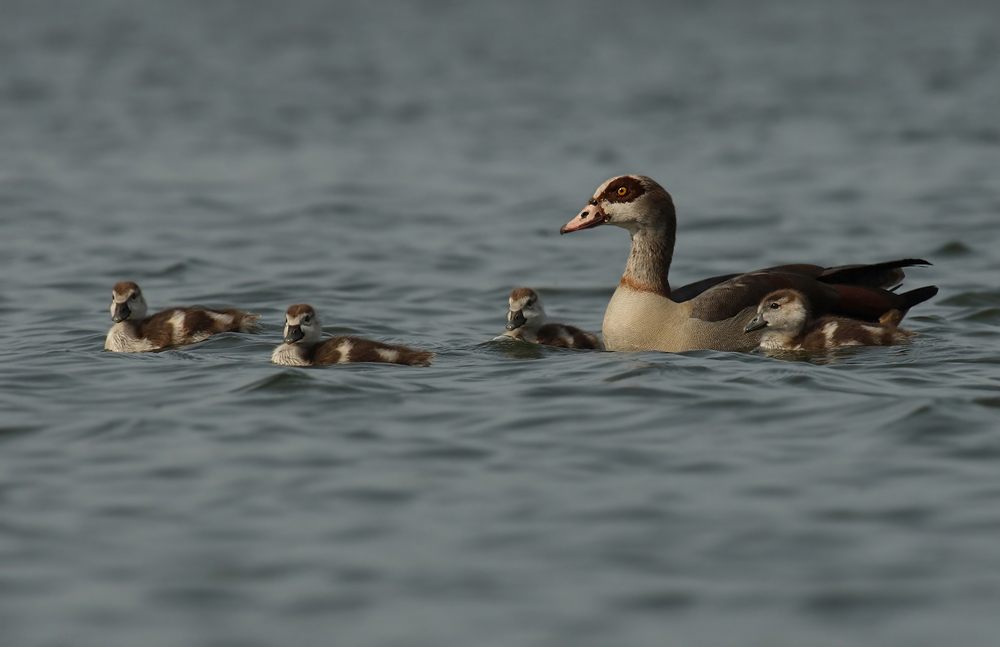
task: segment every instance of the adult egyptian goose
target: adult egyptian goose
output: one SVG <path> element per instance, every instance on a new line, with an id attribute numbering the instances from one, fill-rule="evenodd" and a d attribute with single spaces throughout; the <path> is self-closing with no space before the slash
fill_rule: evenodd
<path id="1" fill-rule="evenodd" d="M 509 296 L 509 306 L 506 329 L 496 340 L 513 339 L 533 343 L 565 348 L 588 349 L 602 349 L 603 346 L 597 336 L 581 329 L 567 324 L 546 322 L 546 314 L 539 295 L 531 288 L 522 287 L 513 289 Z"/>
<path id="2" fill-rule="evenodd" d="M 113 288 L 113 297 L 110 309 L 114 323 L 106 338 L 105 350 L 127 353 L 152 351 L 196 343 L 222 332 L 252 332 L 257 329 L 259 316 L 236 309 L 212 309 L 197 307 L 177 307 L 167 309 L 147 317 L 148 306 L 138 285 L 132 281 L 118 282 Z"/>
<path id="3" fill-rule="evenodd" d="M 760 347 L 769 350 L 815 351 L 847 346 L 868 346 L 891 345 L 908 342 L 914 333 L 886 323 L 871 323 L 836 316 L 813 317 L 808 300 L 801 292 L 791 289 L 784 289 L 773 292 L 765 297 L 758 306 L 757 313 L 744 327 L 745 333 L 761 330 Z"/>
<path id="4" fill-rule="evenodd" d="M 435 353 L 410 348 L 402 345 L 395 345 L 349 336 L 334 337 L 323 340 L 321 322 L 312 306 L 305 304 L 298 304 L 289 307 L 286 312 L 284 331 L 284 343 L 274 349 L 271 358 L 272 363 L 288 366 L 304 366 L 367 362 L 374 362 L 421 366 L 428 366 Z"/>
<path id="5" fill-rule="evenodd" d="M 602 329 L 604 344 L 608 350 L 657 350 L 675 352 L 698 349 L 747 350 L 759 345 L 760 332 L 743 333 L 745 324 L 752 318 L 762 297 L 780 288 L 794 288 L 807 297 L 817 316 L 835 314 L 866 321 L 898 321 L 909 308 L 932 297 L 938 288 L 931 286 L 900 294 L 886 290 L 899 284 L 904 275 L 901 267 L 930 264 L 920 259 L 905 259 L 870 265 L 852 265 L 827 268 L 804 264 L 773 267 L 744 274 L 713 277 L 672 291 L 667 278 L 675 243 L 676 215 L 672 197 L 657 183 L 646 176 L 626 175 L 609 179 L 599 187 L 584 210 L 559 230 L 565 234 L 606 224 L 627 228 L 631 235 L 631 250 L 623 276 L 607 308 Z"/>

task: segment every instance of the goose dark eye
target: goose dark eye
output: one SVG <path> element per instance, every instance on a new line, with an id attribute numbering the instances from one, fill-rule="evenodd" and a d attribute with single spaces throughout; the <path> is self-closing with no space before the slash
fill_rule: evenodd
<path id="1" fill-rule="evenodd" d="M 617 193 L 619 196 L 623 196 L 627 194 L 628 190 L 625 186 L 624 186 L 617 188 Z"/>
<path id="2" fill-rule="evenodd" d="M 773 309 L 777 309 L 781 306 L 776 302 L 772 302 L 770 305 L 770 308 Z"/>

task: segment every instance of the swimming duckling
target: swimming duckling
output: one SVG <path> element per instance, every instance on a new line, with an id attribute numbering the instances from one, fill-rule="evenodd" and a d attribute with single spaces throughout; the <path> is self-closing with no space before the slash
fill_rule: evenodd
<path id="1" fill-rule="evenodd" d="M 511 339 L 557 347 L 583 349 L 603 349 L 603 345 L 597 336 L 574 326 L 558 323 L 546 323 L 546 314 L 538 294 L 530 288 L 522 287 L 513 290 L 509 296 L 509 307 L 506 329 L 496 340 Z"/>
<path id="2" fill-rule="evenodd" d="M 763 328 L 760 344 L 761 348 L 772 350 L 799 350 L 814 351 L 846 346 L 867 346 L 890 345 L 907 342 L 915 333 L 897 327 L 889 323 L 875 323 L 840 317 L 826 316 L 812 320 L 808 301 L 802 293 L 792 289 L 782 289 L 769 294 L 760 302 L 756 315 L 746 324 L 744 331 L 748 333 Z"/>
<path id="3" fill-rule="evenodd" d="M 246 333 L 257 330 L 259 316 L 236 309 L 211 309 L 196 307 L 178 307 L 167 309 L 147 317 L 147 304 L 138 285 L 134 282 L 124 281 L 116 284 L 113 289 L 113 298 L 110 309 L 114 323 L 106 338 L 105 350 L 127 353 L 153 351 L 169 347 L 182 346 L 202 341 L 216 334 L 229 331 Z"/>
<path id="4" fill-rule="evenodd" d="M 335 337 L 323 340 L 321 323 L 313 307 L 307 304 L 296 304 L 286 310 L 283 344 L 275 348 L 270 359 L 273 363 L 288 366 L 303 366 L 366 362 L 390 363 L 417 366 L 428 366 L 434 356 L 433 352 L 414 349 L 401 345 L 395 345 L 349 336 Z"/>

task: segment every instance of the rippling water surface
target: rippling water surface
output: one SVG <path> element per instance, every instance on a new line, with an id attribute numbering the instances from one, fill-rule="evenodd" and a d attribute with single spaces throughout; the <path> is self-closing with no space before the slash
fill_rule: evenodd
<path id="1" fill-rule="evenodd" d="M 10 2 L 0 5 L 0 434 L 0 640 L 5 645 L 693 645 L 790 646 L 996 644 L 1000 598 L 1000 130 L 1000 9 L 987 3 L 796 3 L 120 2 Z M 680 218 L 674 283 L 786 262 L 850 263 L 916 256 L 935 264 L 909 273 L 908 287 L 937 284 L 942 292 L 906 319 L 919 336 L 913 346 L 848 350 L 798 361 L 707 351 L 680 354 L 575 352 L 484 343 L 503 328 L 507 291 L 520 284 L 542 290 L 553 318 L 597 330 L 628 253 L 627 234 L 611 228 L 558 237 L 601 180 L 627 171 L 649 174 L 673 192 Z M 187 349 L 129 356 L 102 352 L 111 284 L 127 278 L 141 283 L 153 308 L 192 303 L 246 307 L 263 315 L 262 334 L 221 336 Z M 288 304 L 315 304 L 330 333 L 348 332 L 434 349 L 439 359 L 427 370 L 369 364 L 306 371 L 268 364 Z"/>

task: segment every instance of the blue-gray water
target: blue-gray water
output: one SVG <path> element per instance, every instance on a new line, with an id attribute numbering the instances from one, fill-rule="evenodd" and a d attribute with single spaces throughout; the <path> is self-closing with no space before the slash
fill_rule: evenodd
<path id="1" fill-rule="evenodd" d="M 727 645 L 771 647 L 996 645 L 1000 603 L 1000 6 L 995 3 L 745 2 L 37 2 L 4 0 L 0 13 L 0 644 L 38 647 L 349 645 L 405 647 Z M 786 262 L 849 263 L 917 256 L 935 264 L 909 273 L 908 288 L 937 283 L 942 292 L 906 319 L 919 336 L 911 347 L 850 350 L 810 361 L 782 361 L 757 354 L 518 352 L 483 342 L 502 330 L 508 290 L 521 284 L 541 289 L 553 318 L 597 330 L 628 253 L 627 233 L 613 227 L 558 237 L 601 181 L 626 171 L 649 174 L 673 192 L 680 218 L 673 283 Z M 131 356 L 102 352 L 112 283 L 139 281 L 153 308 L 196 303 L 247 308 L 264 315 L 261 335 L 225 335 L 183 350 Z M 305 300 L 319 308 L 328 329 L 434 349 L 439 357 L 427 370 L 373 364 L 302 371 L 268 364 L 286 306 Z"/>

